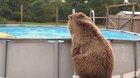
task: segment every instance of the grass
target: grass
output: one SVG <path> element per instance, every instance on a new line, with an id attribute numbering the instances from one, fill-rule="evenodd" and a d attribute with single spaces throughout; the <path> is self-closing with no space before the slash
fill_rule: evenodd
<path id="1" fill-rule="evenodd" d="M 39 22 L 23 22 L 23 24 L 34 25 L 67 25 L 67 23 L 59 22 L 58 23 L 54 22 L 47 22 L 43 23 Z M 17 21 L 7 21 L 7 24 L 21 24 L 21 22 Z"/>
<path id="2" fill-rule="evenodd" d="M 100 28 L 105 28 L 105 25 L 101 25 L 97 24 L 97 27 Z"/>
<path id="3" fill-rule="evenodd" d="M 51 25 L 57 26 L 62 25 L 66 26 L 68 24 L 65 22 L 66 23 L 62 22 L 57 22 L 59 23 L 53 22 L 47 22 L 43 23 L 39 22 L 23 22 L 23 24 L 32 25 L 36 25 L 34 26 L 40 25 L 44 26 Z M 20 24 L 20 22 L 18 21 L 7 21 L 7 24 Z M 100 25 L 98 24 L 96 25 L 100 28 L 105 28 L 105 26 L 104 25 Z"/>
<path id="4" fill-rule="evenodd" d="M 50 22 L 43 23 L 33 22 L 24 22 L 24 24 L 28 24 L 35 25 L 67 25 L 66 23 L 62 23 L 58 22 L 60 23 Z"/>

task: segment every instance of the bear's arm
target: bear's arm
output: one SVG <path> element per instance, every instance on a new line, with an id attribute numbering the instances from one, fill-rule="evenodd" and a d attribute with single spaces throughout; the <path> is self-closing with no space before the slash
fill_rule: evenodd
<path id="1" fill-rule="evenodd" d="M 80 45 L 76 44 L 72 45 L 72 57 L 76 56 L 76 55 L 80 54 Z"/>

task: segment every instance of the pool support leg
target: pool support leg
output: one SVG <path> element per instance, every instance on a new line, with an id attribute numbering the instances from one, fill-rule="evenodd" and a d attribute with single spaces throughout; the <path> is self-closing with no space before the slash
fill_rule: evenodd
<path id="1" fill-rule="evenodd" d="M 57 40 L 55 40 L 54 47 L 54 78 L 59 78 L 59 41 Z"/>
<path id="2" fill-rule="evenodd" d="M 137 42 L 134 42 L 133 45 L 134 57 L 134 78 L 137 78 Z"/>
<path id="3" fill-rule="evenodd" d="M 7 74 L 7 59 L 8 47 L 8 42 L 10 42 L 6 40 L 5 45 L 5 51 L 4 64 L 4 78 L 6 78 Z"/>

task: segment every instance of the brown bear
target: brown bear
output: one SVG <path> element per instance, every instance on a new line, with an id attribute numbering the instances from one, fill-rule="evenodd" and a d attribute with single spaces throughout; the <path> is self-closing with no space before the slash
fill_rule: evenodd
<path id="1" fill-rule="evenodd" d="M 113 52 L 111 47 L 109 43 L 103 36 L 99 30 L 96 26 L 97 25 L 93 24 L 91 19 L 84 14 L 80 12 L 79 12 L 77 13 L 76 13 L 69 15 L 69 19 L 68 24 L 71 35 L 72 45 L 72 49 L 71 47 L 72 53 L 72 60 L 74 65 L 74 69 L 76 73 L 76 74 L 80 76 L 80 78 L 112 78 L 112 75 L 114 64 Z"/>

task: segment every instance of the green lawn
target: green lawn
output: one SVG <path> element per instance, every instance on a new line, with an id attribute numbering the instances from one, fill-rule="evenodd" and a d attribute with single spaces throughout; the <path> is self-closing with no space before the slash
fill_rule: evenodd
<path id="1" fill-rule="evenodd" d="M 67 23 L 61 23 L 49 22 L 44 23 L 32 22 L 24 22 L 24 24 L 28 24 L 37 25 L 67 25 Z"/>
<path id="2" fill-rule="evenodd" d="M 57 22 L 59 23 L 51 22 L 42 23 L 38 22 L 23 22 L 23 24 L 27 24 L 36 25 L 67 25 L 67 23 L 63 23 Z M 20 24 L 20 22 L 16 21 L 7 21 L 7 24 Z"/>
<path id="3" fill-rule="evenodd" d="M 42 23 L 38 22 L 23 22 L 23 24 L 34 25 L 45 25 L 43 26 L 48 25 L 54 25 L 56 26 L 59 25 L 57 26 L 62 25 L 67 25 L 67 23 L 57 22 L 59 23 L 51 22 Z M 14 21 L 7 21 L 7 24 L 20 24 L 20 22 Z M 105 26 L 103 25 L 96 25 L 100 28 L 105 28 Z"/>

